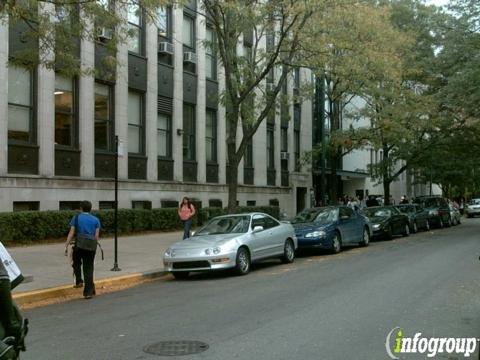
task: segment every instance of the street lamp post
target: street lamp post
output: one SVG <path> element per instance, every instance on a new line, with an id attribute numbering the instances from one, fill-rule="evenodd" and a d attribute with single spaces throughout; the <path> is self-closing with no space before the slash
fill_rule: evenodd
<path id="1" fill-rule="evenodd" d="M 114 263 L 113 267 L 110 271 L 121 271 L 118 265 L 118 167 L 119 145 L 119 141 L 118 136 L 115 136 L 115 178 L 114 185 L 115 189 L 114 191 L 115 195 L 114 208 Z"/>
<path id="2" fill-rule="evenodd" d="M 320 189 L 322 207 L 326 205 L 326 162 L 325 123 L 325 114 L 324 105 L 325 107 L 324 79 L 323 75 L 321 76 L 315 76 L 315 100 L 316 122 L 321 126 L 316 128 L 320 131 L 321 151 L 321 180 Z"/>

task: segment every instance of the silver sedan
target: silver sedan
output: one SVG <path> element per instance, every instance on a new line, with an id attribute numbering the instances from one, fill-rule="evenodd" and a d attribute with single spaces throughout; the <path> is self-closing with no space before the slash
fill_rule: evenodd
<path id="1" fill-rule="evenodd" d="M 265 213 L 248 213 L 222 216 L 214 218 L 210 221 L 190 238 L 177 242 L 167 249 L 163 258 L 165 270 L 170 272 L 178 279 L 187 278 L 190 272 L 201 271 L 219 270 L 233 268 L 238 275 L 245 275 L 250 271 L 251 263 L 267 258 L 278 257 L 285 263 L 290 263 L 294 261 L 297 244 L 297 239 L 292 225 L 280 222 Z"/>

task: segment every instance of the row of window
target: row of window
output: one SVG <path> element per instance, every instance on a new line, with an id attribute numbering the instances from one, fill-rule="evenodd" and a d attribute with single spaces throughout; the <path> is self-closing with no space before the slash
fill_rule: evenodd
<path id="1" fill-rule="evenodd" d="M 13 201 L 13 211 L 36 211 L 40 210 L 40 201 Z M 59 201 L 59 210 L 80 210 L 80 201 Z M 152 201 L 131 201 L 131 209 L 152 209 Z M 160 200 L 160 208 L 178 208 L 179 202 L 175 200 Z M 99 209 L 102 210 L 114 209 L 115 203 L 114 201 L 99 201 Z M 208 199 L 208 207 L 224 207 L 221 199 Z M 269 206 L 279 206 L 279 203 L 278 199 L 269 199 Z M 246 206 L 256 206 L 256 200 L 246 200 Z M 198 208 L 202 206 L 202 202 L 194 199 L 194 202 Z"/>
<path id="2" fill-rule="evenodd" d="M 17 66 L 9 65 L 8 96 L 8 138 L 11 142 L 36 144 L 34 120 L 33 87 L 33 73 Z M 78 148 L 76 80 L 56 75 L 54 96 L 55 100 L 55 144 L 72 148 Z M 113 87 L 96 81 L 94 91 L 94 141 L 96 150 L 109 152 L 114 151 Z M 144 142 L 145 132 L 144 120 L 145 116 L 145 97 L 143 93 L 130 91 L 128 95 L 128 153 L 144 154 L 145 150 Z M 186 160 L 195 160 L 196 135 L 195 105 L 185 104 L 183 111 L 184 122 L 183 127 L 184 155 Z M 157 149 L 159 157 L 172 158 L 172 114 L 158 113 L 157 122 Z M 217 132 L 216 109 L 206 109 L 206 153 L 207 161 L 215 162 L 217 158 Z"/>

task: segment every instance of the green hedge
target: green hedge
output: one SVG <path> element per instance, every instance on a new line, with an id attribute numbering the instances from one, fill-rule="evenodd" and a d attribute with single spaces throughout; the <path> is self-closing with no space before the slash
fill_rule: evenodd
<path id="1" fill-rule="evenodd" d="M 69 220 L 78 212 L 72 211 L 27 211 L 21 212 L 0 213 L 0 239 L 5 245 L 9 243 L 28 244 L 47 239 L 54 239 L 65 238 L 68 231 Z M 118 234 L 126 234 L 147 231 L 171 231 L 181 229 L 181 223 L 178 217 L 176 208 L 162 208 L 150 210 L 130 209 L 118 209 Z M 101 210 L 91 212 L 100 218 L 102 226 L 102 235 L 110 235 L 114 233 L 114 210 Z M 211 218 L 217 216 L 227 214 L 226 208 L 201 208 L 194 218 L 194 226 L 201 225 Z M 279 208 L 267 206 L 263 207 L 238 207 L 236 213 L 257 212 L 265 212 L 279 219 Z"/>

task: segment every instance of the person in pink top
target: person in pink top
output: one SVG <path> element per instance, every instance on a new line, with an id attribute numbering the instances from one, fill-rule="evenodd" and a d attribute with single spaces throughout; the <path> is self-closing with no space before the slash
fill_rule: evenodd
<path id="1" fill-rule="evenodd" d="M 192 224 L 192 217 L 195 215 L 196 211 L 194 206 L 190 201 L 188 197 L 184 197 L 181 202 L 178 209 L 178 214 L 183 225 L 184 232 L 183 239 L 189 238 L 190 236 L 190 231 Z"/>

